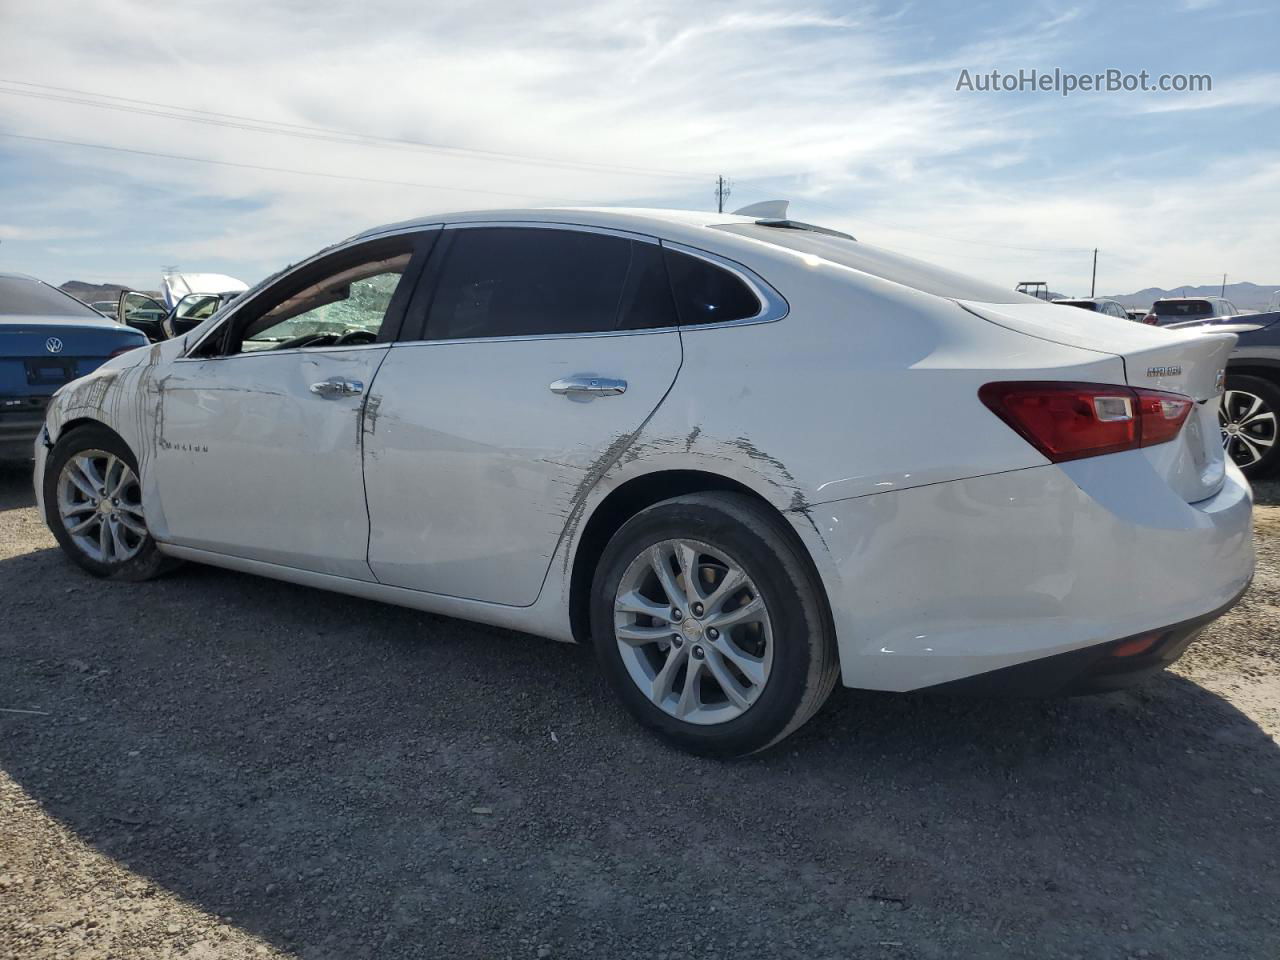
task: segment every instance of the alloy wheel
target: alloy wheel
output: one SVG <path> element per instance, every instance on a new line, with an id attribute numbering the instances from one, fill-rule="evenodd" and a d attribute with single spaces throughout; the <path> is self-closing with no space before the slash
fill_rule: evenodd
<path id="1" fill-rule="evenodd" d="M 614 601 L 614 633 L 627 673 L 649 700 L 672 717 L 693 724 L 723 724 L 740 716 L 756 702 L 768 682 L 773 656 L 773 632 L 765 600 L 741 565 L 722 550 L 701 541 L 680 539 L 657 542 L 636 557 L 623 574 Z"/>
<path id="2" fill-rule="evenodd" d="M 115 454 L 93 449 L 75 454 L 65 463 L 59 476 L 57 488 L 57 510 L 67 533 L 79 549 L 92 560 L 105 564 L 118 564 L 138 556 L 148 536 L 142 510 L 140 484 L 132 468 Z"/>
<path id="3" fill-rule="evenodd" d="M 1224 392 L 1219 408 L 1219 418 L 1222 431 L 1224 448 L 1238 466 L 1249 467 L 1259 462 L 1271 452 L 1277 440 L 1277 413 L 1267 405 L 1263 398 L 1244 390 L 1235 389 Z"/>

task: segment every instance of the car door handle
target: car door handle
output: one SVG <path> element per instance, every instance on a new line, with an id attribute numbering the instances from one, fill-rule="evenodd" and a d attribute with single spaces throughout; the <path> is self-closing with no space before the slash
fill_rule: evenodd
<path id="1" fill-rule="evenodd" d="M 610 396 L 624 394 L 627 388 L 627 382 L 621 379 L 589 377 L 569 377 L 556 380 L 549 385 L 549 389 L 558 395 L 579 396 Z"/>
<path id="2" fill-rule="evenodd" d="M 333 398 L 355 396 L 362 394 L 364 390 L 364 385 L 362 381 L 339 378 L 331 378 L 331 379 L 311 384 L 309 388 L 310 392 L 325 398 Z"/>

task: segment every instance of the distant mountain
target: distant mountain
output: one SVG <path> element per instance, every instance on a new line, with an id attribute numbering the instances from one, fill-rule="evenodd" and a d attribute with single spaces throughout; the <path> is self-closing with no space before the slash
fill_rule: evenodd
<path id="1" fill-rule="evenodd" d="M 1223 294 L 1221 284 L 1178 287 L 1169 289 L 1147 288 L 1133 293 L 1121 295 L 1105 295 L 1127 307 L 1149 308 L 1156 299 L 1171 297 L 1224 296 L 1240 309 L 1265 310 L 1280 285 L 1259 285 L 1247 282 L 1227 284 Z"/>
<path id="2" fill-rule="evenodd" d="M 60 289 L 86 303 L 91 303 L 97 301 L 118 300 L 123 292 L 131 288 L 116 284 L 95 284 L 72 280 L 61 284 Z"/>

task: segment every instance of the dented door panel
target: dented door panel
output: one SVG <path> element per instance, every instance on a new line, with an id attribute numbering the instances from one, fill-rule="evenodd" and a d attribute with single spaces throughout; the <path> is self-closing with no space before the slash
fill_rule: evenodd
<path id="1" fill-rule="evenodd" d="M 388 349 L 384 344 L 335 350 L 286 351 L 173 362 L 160 391 L 156 442 L 152 470 L 167 529 L 165 538 L 175 544 L 363 580 L 372 580 L 366 557 L 368 525 L 361 472 L 359 419 L 365 394 L 326 396 L 312 391 L 312 385 L 332 380 L 359 382 L 367 389 Z"/>
<path id="2" fill-rule="evenodd" d="M 581 516 L 586 495 L 626 449 L 672 385 L 681 361 L 680 335 L 674 331 L 635 334 L 405 343 L 394 346 L 380 371 L 365 424 L 365 467 L 371 528 L 369 562 L 379 582 L 446 595 L 513 605 L 529 605 L 536 599 L 556 548 L 571 520 Z M 552 392 L 554 382 L 572 378 L 625 380 L 625 392 L 590 395 Z"/>

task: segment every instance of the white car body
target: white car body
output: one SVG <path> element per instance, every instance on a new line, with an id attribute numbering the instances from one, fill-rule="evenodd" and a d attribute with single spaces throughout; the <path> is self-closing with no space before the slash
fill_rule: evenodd
<path id="1" fill-rule="evenodd" d="M 198 359 L 186 355 L 262 291 L 250 291 L 186 336 L 118 358 L 57 393 L 37 452 L 38 479 L 50 446 L 69 425 L 96 420 L 120 435 L 137 456 L 148 527 L 165 554 L 569 641 L 585 639 L 580 615 L 582 550 L 595 519 L 624 492 L 655 476 L 723 478 L 772 506 L 801 540 L 821 580 L 835 628 L 843 684 L 895 692 L 935 686 L 1207 617 L 1230 605 L 1248 585 L 1253 570 L 1250 488 L 1222 452 L 1216 410 L 1220 376 L 1236 337 L 1155 329 L 1059 308 L 857 244 L 862 268 L 828 258 L 821 235 L 758 226 L 751 217 L 665 211 L 580 209 L 489 211 L 428 218 L 369 231 L 345 244 L 398 233 L 463 230 L 494 224 L 611 232 L 701 253 L 746 278 L 763 301 L 753 320 L 659 330 L 463 340 L 415 340 Z M 1179 436 L 1165 444 L 1053 464 L 977 399 L 980 386 L 1010 379 L 1124 384 L 1185 394 L 1198 401 Z M 552 382 L 574 375 L 625 380 L 626 393 L 578 402 L 547 390 Z M 308 386 L 334 377 L 362 383 L 360 396 L 321 399 Z"/>

